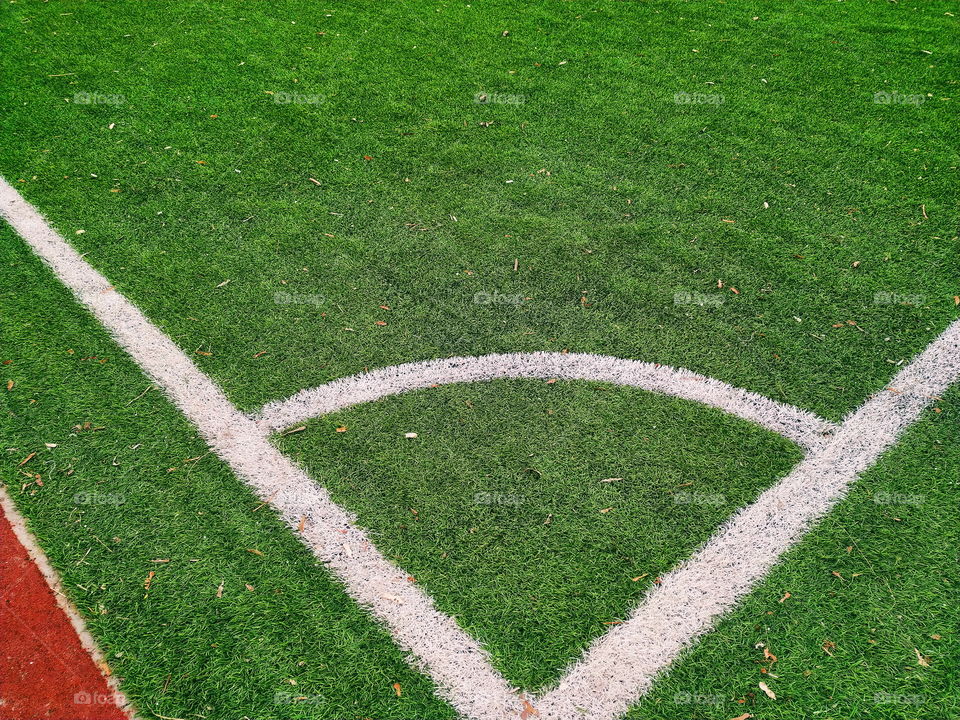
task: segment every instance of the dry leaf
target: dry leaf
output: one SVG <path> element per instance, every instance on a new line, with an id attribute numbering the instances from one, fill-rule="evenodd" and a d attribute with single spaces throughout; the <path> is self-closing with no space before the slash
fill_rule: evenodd
<path id="1" fill-rule="evenodd" d="M 929 658 L 922 655 L 918 649 L 914 648 L 914 651 L 917 657 L 918 663 L 921 666 L 928 667 L 930 666 L 930 662 Z"/>
<path id="2" fill-rule="evenodd" d="M 216 288 L 221 288 L 225 286 L 231 282 L 231 279 L 228 279 L 216 285 Z"/>
<path id="3" fill-rule="evenodd" d="M 749 713 L 744 713 L 741 715 L 731 719 L 732 720 L 748 720 L 753 717 L 753 715 Z"/>
<path id="4" fill-rule="evenodd" d="M 347 426 L 340 426 L 336 428 L 336 432 L 339 433 L 344 433 L 348 430 Z"/>
<path id="5" fill-rule="evenodd" d="M 600 480 L 599 482 L 604 483 L 610 483 L 620 481 L 624 478 L 617 477 L 613 477 L 615 478 L 609 478 Z"/>
<path id="6" fill-rule="evenodd" d="M 614 508 L 610 507 L 607 507 L 609 508 L 602 509 L 601 508 L 600 513 L 604 513 L 602 514 L 608 513 Z"/>
<path id="7" fill-rule="evenodd" d="M 408 432 L 404 434 L 404 437 L 408 439 L 414 439 L 418 438 L 418 433 L 414 432 Z"/>
<path id="8" fill-rule="evenodd" d="M 6 386 L 8 391 L 11 391 L 15 385 L 15 381 L 11 379 L 7 381 L 7 385 Z"/>
<path id="9" fill-rule="evenodd" d="M 522 711 L 520 715 L 521 720 L 527 720 L 531 717 L 535 716 L 539 716 L 539 712 L 525 699 L 521 697 L 521 701 L 524 709 Z"/>
<path id="10" fill-rule="evenodd" d="M 36 452 L 31 452 L 31 453 L 18 463 L 18 467 L 20 467 L 24 465 L 28 462 L 34 457 L 36 456 Z"/>
<path id="11" fill-rule="evenodd" d="M 221 582 L 218 587 L 216 593 L 216 597 L 218 598 L 222 598 L 224 586 L 224 581 L 221 581 Z"/>
<path id="12" fill-rule="evenodd" d="M 771 653 L 765 646 L 763 652 L 765 658 L 771 662 L 771 664 L 777 662 L 777 656 Z"/>
<path id="13" fill-rule="evenodd" d="M 263 552 L 257 549 L 253 548 L 248 548 L 247 551 L 253 554 L 260 556 L 264 556 Z"/>
<path id="14" fill-rule="evenodd" d="M 830 649 L 836 649 L 836 644 L 831 641 L 827 640 L 821 646 L 824 652 L 826 652 L 829 656 L 833 657 L 834 656 Z"/>
<path id="15" fill-rule="evenodd" d="M 783 596 L 779 599 L 778 603 L 783 603 L 783 602 L 791 597 L 791 593 L 789 592 L 785 592 Z"/>
<path id="16" fill-rule="evenodd" d="M 392 686 L 395 692 L 397 697 L 401 697 L 402 692 L 400 683 L 394 683 L 393 686 Z"/>
<path id="17" fill-rule="evenodd" d="M 245 587 L 248 591 L 253 592 L 254 592 L 255 588 L 253 585 L 249 584 L 245 584 Z"/>
<path id="18" fill-rule="evenodd" d="M 777 696 L 764 682 L 759 682 L 758 687 L 771 699 L 776 700 Z"/>

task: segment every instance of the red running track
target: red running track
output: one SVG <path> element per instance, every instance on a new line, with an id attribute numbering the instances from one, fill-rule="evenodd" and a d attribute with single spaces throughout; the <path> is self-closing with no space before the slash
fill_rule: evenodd
<path id="1" fill-rule="evenodd" d="M 129 720 L 127 714 L 115 703 L 114 692 L 82 644 L 66 613 L 62 610 L 44 576 L 14 532 L 9 521 L 0 508 L 0 720 Z"/>

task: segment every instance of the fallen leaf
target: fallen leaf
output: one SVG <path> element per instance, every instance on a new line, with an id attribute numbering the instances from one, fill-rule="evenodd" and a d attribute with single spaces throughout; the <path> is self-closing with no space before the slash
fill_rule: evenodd
<path id="1" fill-rule="evenodd" d="M 384 321 L 376 321 L 375 325 L 376 324 L 378 326 L 385 326 L 388 324 Z"/>
<path id="2" fill-rule="evenodd" d="M 521 720 L 527 720 L 531 717 L 540 715 L 538 711 L 525 699 L 521 698 L 521 701 L 524 709 L 522 711 L 520 715 Z M 504 34 L 506 36 L 506 30 Z"/>
<path id="3" fill-rule="evenodd" d="M 631 581 L 636 582 L 640 580 L 649 575 L 649 573 L 645 573 L 641 575 L 631 578 Z"/>
<path id="4" fill-rule="evenodd" d="M 777 662 L 777 656 L 771 653 L 765 646 L 763 652 L 765 658 L 771 662 L 771 664 Z"/>
<path id="5" fill-rule="evenodd" d="M 222 598 L 224 586 L 224 581 L 221 581 L 221 582 L 218 587 L 216 593 L 216 597 L 218 598 Z"/>
<path id="6" fill-rule="evenodd" d="M 789 592 L 785 592 L 783 596 L 778 600 L 779 603 L 783 603 L 783 602 L 791 597 L 791 593 Z"/>
<path id="7" fill-rule="evenodd" d="M 598 512 L 605 514 L 605 513 L 609 513 L 613 508 L 611 507 L 607 507 L 609 508 L 602 509 Z"/>
<path id="8" fill-rule="evenodd" d="M 917 657 L 918 663 L 921 666 L 928 667 L 930 666 L 930 662 L 929 658 L 922 655 L 918 649 L 914 648 L 914 651 Z"/>
<path id="9" fill-rule="evenodd" d="M 766 683 L 760 682 L 757 686 L 771 699 L 776 700 L 777 697 L 775 693 L 768 687 Z"/>
<path id="10" fill-rule="evenodd" d="M 348 430 L 347 426 L 340 426 L 336 428 L 336 432 L 339 433 L 344 433 Z"/>
<path id="11" fill-rule="evenodd" d="M 749 720 L 749 719 L 754 717 L 752 714 L 748 713 L 743 713 L 743 714 L 731 719 L 732 720 Z"/>
<path id="12" fill-rule="evenodd" d="M 827 640 L 821 646 L 824 652 L 826 652 L 829 656 L 833 657 L 834 656 L 830 649 L 836 649 L 836 644 L 831 641 Z"/>
<path id="13" fill-rule="evenodd" d="M 268 351 L 261 351 L 251 356 L 254 358 L 258 358 L 266 354 L 267 354 Z"/>
<path id="14" fill-rule="evenodd" d="M 256 589 L 255 588 L 253 585 L 249 584 L 245 584 L 245 588 L 249 591 L 252 592 Z"/>
<path id="15" fill-rule="evenodd" d="M 34 457 L 36 456 L 36 452 L 32 452 L 26 456 L 23 460 L 18 463 L 18 467 L 25 465 L 28 462 Z"/>
<path id="16" fill-rule="evenodd" d="M 392 686 L 395 692 L 397 697 L 401 697 L 402 692 L 400 683 L 394 683 L 393 686 Z"/>
<path id="17" fill-rule="evenodd" d="M 620 481 L 624 478 L 616 477 L 612 477 L 614 478 L 609 478 L 600 480 L 599 482 L 604 483 L 610 483 Z"/>
<path id="18" fill-rule="evenodd" d="M 144 582 L 144 586 L 145 590 L 149 591 L 152 581 L 155 575 L 155 571 L 149 571 L 149 572 Z"/>
<path id="19" fill-rule="evenodd" d="M 228 279 L 216 285 L 216 288 L 220 288 L 225 286 L 231 282 L 231 279 Z"/>
<path id="20" fill-rule="evenodd" d="M 11 379 L 7 381 L 7 385 L 6 386 L 8 391 L 11 391 L 15 385 L 15 381 Z"/>
<path id="21" fill-rule="evenodd" d="M 408 432 L 404 434 L 404 437 L 410 439 L 414 439 L 418 438 L 418 433 L 414 432 Z"/>
<path id="22" fill-rule="evenodd" d="M 263 552 L 257 549 L 253 548 L 248 548 L 247 551 L 258 556 L 264 556 Z"/>

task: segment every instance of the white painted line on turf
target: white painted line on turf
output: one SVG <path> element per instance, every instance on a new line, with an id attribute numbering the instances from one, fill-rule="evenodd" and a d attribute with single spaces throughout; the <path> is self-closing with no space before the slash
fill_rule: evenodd
<path id="1" fill-rule="evenodd" d="M 64 591 L 58 574 L 28 528 L 25 519 L 16 507 L 5 487 L 0 484 L 0 511 L 6 518 L 14 534 L 40 572 L 52 592 L 58 607 L 63 611 L 79 640 L 82 648 L 86 651 L 100 672 L 113 695 L 113 703 L 131 720 L 136 720 L 136 714 L 133 706 L 119 687 L 117 678 L 108 671 L 104 671 L 109 665 L 88 629 L 85 622 Z"/>
<path id="2" fill-rule="evenodd" d="M 259 424 L 236 409 L 217 385 L 195 367 L 189 358 L 88 264 L 7 183 L 0 178 L 0 212 L 155 381 L 160 384 L 226 462 L 264 498 L 270 498 L 291 528 L 307 518 L 302 538 L 345 584 L 352 595 L 388 625 L 400 646 L 416 654 L 421 669 L 433 678 L 440 693 L 463 715 L 478 720 L 514 718 L 524 709 L 516 694 L 490 664 L 486 652 L 373 547 L 364 533 L 352 525 L 352 516 L 331 501 L 329 495 L 272 446 L 265 436 L 274 425 L 294 416 L 275 411 L 285 403 L 267 405 Z M 919 415 L 923 408 L 960 376 L 960 321 L 954 323 L 894 379 L 893 385 L 857 410 L 821 445 L 808 441 L 813 450 L 793 471 L 725 523 L 704 547 L 662 579 L 626 622 L 595 641 L 586 655 L 554 688 L 535 702 L 542 718 L 613 720 L 648 690 L 654 678 L 765 576 L 777 559 L 844 495 L 850 483 L 876 460 Z M 802 438 L 818 419 L 811 415 L 795 428 Z M 758 410 L 731 408 L 724 409 L 746 418 Z"/>
<path id="3" fill-rule="evenodd" d="M 960 378 L 960 321 L 956 321 L 895 377 L 889 386 L 847 417 L 831 440 L 821 449 L 807 456 L 786 476 L 726 522 L 700 550 L 661 579 L 661 584 L 654 586 L 628 620 L 594 642 L 587 653 L 554 688 L 536 703 L 542 718 L 612 720 L 620 716 L 649 689 L 657 675 L 765 577 L 780 557 L 841 499 L 857 476 L 871 467 L 932 400 Z"/>
<path id="4" fill-rule="evenodd" d="M 169 396 L 224 461 L 265 500 L 276 506 L 285 521 L 344 584 L 355 599 L 372 610 L 389 628 L 398 645 L 416 655 L 419 667 L 435 681 L 439 692 L 463 715 L 480 720 L 501 720 L 523 711 L 521 702 L 505 679 L 491 666 L 487 652 L 448 616 L 436 609 L 431 598 L 406 579 L 409 575 L 388 561 L 353 523 L 354 517 L 332 501 L 329 494 L 273 446 L 254 422 L 230 402 L 220 388 L 193 364 L 192 360 L 91 266 L 5 181 L 0 177 L 0 213 L 141 367 Z M 305 517 L 303 532 L 296 530 Z"/>
<path id="5" fill-rule="evenodd" d="M 510 378 L 528 378 L 600 381 L 639 388 L 706 404 L 753 422 L 782 435 L 810 451 L 822 446 L 837 426 L 811 413 L 687 370 L 646 362 L 592 354 L 535 352 L 529 353 L 494 354 L 477 357 L 458 357 L 403 364 L 336 380 L 321 386 L 301 391 L 285 400 L 268 403 L 259 412 L 258 424 L 269 431 L 278 431 L 313 417 L 408 391 L 444 384 L 474 382 Z"/>

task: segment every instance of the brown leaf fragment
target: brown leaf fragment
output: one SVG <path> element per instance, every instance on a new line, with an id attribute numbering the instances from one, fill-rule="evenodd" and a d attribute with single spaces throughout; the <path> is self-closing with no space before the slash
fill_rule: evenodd
<path id="1" fill-rule="evenodd" d="M 11 379 L 10 378 L 7 382 L 6 387 L 8 391 L 11 391 L 15 385 L 15 381 Z"/>
<path id="2" fill-rule="evenodd" d="M 777 697 L 775 693 L 771 690 L 767 684 L 763 682 L 759 682 L 758 687 L 771 699 L 776 700 Z"/>
<path id="3" fill-rule="evenodd" d="M 18 463 L 18 467 L 20 467 L 24 465 L 28 462 L 34 457 L 36 456 L 36 452 L 32 452 L 29 454 L 22 460 Z"/>
<path id="4" fill-rule="evenodd" d="M 255 588 L 253 585 L 249 584 L 245 584 L 245 587 L 248 591 L 253 592 L 254 592 Z"/>
<path id="5" fill-rule="evenodd" d="M 155 576 L 155 571 L 150 570 L 144 581 L 144 586 L 145 590 L 149 591 L 152 581 Z"/>
<path id="6" fill-rule="evenodd" d="M 836 644 L 831 641 L 827 640 L 821 646 L 823 650 L 827 654 L 832 657 L 834 656 L 831 650 L 836 648 Z"/>
<path id="7" fill-rule="evenodd" d="M 224 586 L 224 581 L 221 581 L 221 582 L 218 587 L 216 593 L 216 598 L 222 598 Z"/>
<path id="8" fill-rule="evenodd" d="M 247 551 L 258 556 L 264 556 L 263 552 L 255 548 L 248 548 Z"/>
<path id="9" fill-rule="evenodd" d="M 930 661 L 929 657 L 923 656 L 917 648 L 914 648 L 914 651 L 917 657 L 918 665 L 925 667 L 930 667 Z"/>
<path id="10" fill-rule="evenodd" d="M 763 652 L 765 659 L 769 660 L 772 664 L 777 662 L 777 656 L 770 652 L 768 648 L 764 647 Z"/>
<path id="11" fill-rule="evenodd" d="M 777 602 L 782 603 L 788 599 L 792 596 L 790 592 L 785 592 L 783 596 Z"/>
<path id="12" fill-rule="evenodd" d="M 298 530 L 299 532 L 303 532 L 305 527 L 306 520 L 306 516 L 301 516 L 298 525 Z"/>
<path id="13" fill-rule="evenodd" d="M 537 718 L 540 714 L 525 698 L 521 698 L 523 709 L 520 715 L 521 720 L 529 720 L 530 717 L 537 716 Z"/>
<path id="14" fill-rule="evenodd" d="M 263 356 L 263 355 L 267 354 L 268 351 L 261 351 L 256 353 L 251 357 L 256 358 L 258 358 Z"/>
<path id="15" fill-rule="evenodd" d="M 336 428 L 336 432 L 339 433 L 344 433 L 348 430 L 347 426 L 340 426 Z"/>
<path id="16" fill-rule="evenodd" d="M 401 697 L 402 691 L 400 683 L 394 683 L 392 686 L 395 692 L 397 697 Z"/>
<path id="17" fill-rule="evenodd" d="M 749 719 L 754 717 L 752 714 L 748 713 L 744 713 L 730 720 L 749 720 Z"/>

